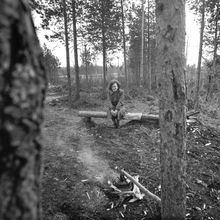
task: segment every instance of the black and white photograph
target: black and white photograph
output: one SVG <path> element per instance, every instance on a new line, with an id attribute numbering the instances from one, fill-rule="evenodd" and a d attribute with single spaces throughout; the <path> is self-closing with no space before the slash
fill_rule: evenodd
<path id="1" fill-rule="evenodd" d="M 220 220 L 220 0 L 0 0 L 0 220 Z"/>

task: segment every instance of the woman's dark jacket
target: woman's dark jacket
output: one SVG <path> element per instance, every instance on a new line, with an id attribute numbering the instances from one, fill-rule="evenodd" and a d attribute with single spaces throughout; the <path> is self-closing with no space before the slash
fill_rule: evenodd
<path id="1" fill-rule="evenodd" d="M 120 85 L 119 81 L 114 79 L 115 80 L 111 80 L 108 87 L 108 97 L 110 104 L 109 109 L 119 110 L 123 107 L 124 103 L 124 90 L 120 89 L 121 85 Z M 116 83 L 118 86 L 118 90 L 114 92 L 113 92 L 111 88 L 114 83 Z"/>

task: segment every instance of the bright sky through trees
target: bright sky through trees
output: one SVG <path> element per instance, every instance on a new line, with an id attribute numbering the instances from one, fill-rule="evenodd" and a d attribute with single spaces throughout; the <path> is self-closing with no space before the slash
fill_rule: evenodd
<path id="1" fill-rule="evenodd" d="M 195 20 L 196 18 L 194 14 L 190 11 L 188 7 L 186 5 L 186 48 L 188 48 L 187 52 L 186 50 L 187 58 L 187 64 L 191 65 L 195 64 L 197 65 L 198 56 L 199 46 L 199 31 L 200 33 L 199 26 Z"/>
<path id="2" fill-rule="evenodd" d="M 199 25 L 195 22 L 196 16 L 189 9 L 187 5 L 186 7 L 186 48 L 188 48 L 187 52 L 187 64 L 193 65 L 194 64 L 198 65 L 197 64 L 199 45 Z M 45 39 L 44 35 L 48 33 L 50 33 L 50 31 L 42 30 L 43 29 L 38 29 L 38 36 L 40 40 L 41 45 L 46 44 L 49 49 L 51 49 L 54 55 L 57 56 L 61 64 L 61 66 L 66 66 L 65 46 L 61 44 L 58 42 L 49 42 L 49 41 Z M 121 52 L 120 54 L 115 56 L 115 60 L 113 60 L 114 64 L 117 65 L 122 63 L 123 61 L 123 57 Z M 70 63 L 71 61 L 71 66 L 74 66 L 74 62 L 73 49 L 72 45 L 70 43 L 70 50 L 71 58 Z M 34 15 L 34 18 L 36 27 L 40 27 L 40 23 L 41 21 L 39 17 L 40 16 Z M 101 55 L 97 57 L 96 64 L 98 65 L 102 65 L 102 60 Z M 80 52 L 82 47 L 79 43 L 78 47 L 79 49 L 79 54 Z"/>

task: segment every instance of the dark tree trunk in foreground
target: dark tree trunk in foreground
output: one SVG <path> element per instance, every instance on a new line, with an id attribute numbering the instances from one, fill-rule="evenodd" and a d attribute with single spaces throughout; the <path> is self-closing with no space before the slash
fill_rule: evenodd
<path id="1" fill-rule="evenodd" d="M 160 124 L 161 146 L 160 152 L 161 162 L 161 191 L 162 205 L 161 212 L 163 220 L 180 220 L 185 219 L 185 210 L 186 206 L 185 201 L 185 152 L 186 148 L 185 139 L 185 98 L 184 79 L 185 59 L 184 55 L 185 39 L 185 0 L 156 0 L 156 10 L 158 30 L 157 29 L 158 59 L 157 63 L 159 66 L 159 89 L 160 95 L 159 99 L 160 117 Z"/>
<path id="2" fill-rule="evenodd" d="M 75 68 L 75 76 L 76 88 L 75 101 L 79 99 L 80 97 L 80 84 L 79 73 L 78 56 L 77 40 L 77 36 L 76 21 L 76 5 L 75 0 L 72 0 L 72 11 L 73 27 L 74 44 L 74 52 Z"/>
<path id="3" fill-rule="evenodd" d="M 203 48 L 203 37 L 205 22 L 205 0 L 203 0 L 202 3 L 201 21 L 200 36 L 200 41 L 199 52 L 197 68 L 197 75 L 196 88 L 194 100 L 194 108 L 197 109 L 199 104 L 199 95 L 200 87 L 201 71 L 201 64 Z"/>
<path id="4" fill-rule="evenodd" d="M 68 87 L 69 95 L 68 93 L 69 105 L 73 104 L 72 103 L 72 87 L 71 83 L 70 68 L 70 62 L 69 47 L 69 43 L 68 28 L 67 19 L 66 6 L 66 2 L 67 1 L 63 0 L 63 10 L 64 20 L 65 34 L 65 38 L 66 54 L 67 71 Z"/>
<path id="5" fill-rule="evenodd" d="M 43 101 L 45 96 L 46 82 L 46 76 L 41 60 L 40 62 L 41 53 L 28 6 L 26 0 L 1 0 L 0 3 L 0 112 L 0 206 L 0 219 L 15 220 L 38 220 L 41 218 L 40 203 L 40 187 L 41 139 L 40 134 L 41 130 L 40 126 L 42 122 L 43 114 Z"/>

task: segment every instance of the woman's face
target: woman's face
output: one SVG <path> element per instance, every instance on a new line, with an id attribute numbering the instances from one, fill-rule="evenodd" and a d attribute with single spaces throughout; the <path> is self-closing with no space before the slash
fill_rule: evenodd
<path id="1" fill-rule="evenodd" d="M 117 83 L 114 83 L 112 86 L 112 91 L 114 92 L 118 90 L 118 86 Z"/>

